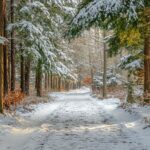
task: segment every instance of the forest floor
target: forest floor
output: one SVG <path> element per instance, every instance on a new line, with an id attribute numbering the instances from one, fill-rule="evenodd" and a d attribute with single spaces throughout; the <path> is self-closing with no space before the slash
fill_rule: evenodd
<path id="1" fill-rule="evenodd" d="M 104 100 L 99 100 L 90 96 L 89 89 L 83 87 L 83 89 L 71 91 L 70 92 L 52 93 L 51 96 L 54 100 L 51 100 L 47 103 L 30 105 L 28 110 L 20 107 L 16 111 L 16 113 L 12 115 L 8 114 L 4 116 L 2 114 L 0 117 L 0 150 L 150 150 L 150 122 L 149 117 L 150 111 L 150 107 L 145 107 L 134 105 L 125 109 L 122 109 L 120 100 L 115 98 Z"/>

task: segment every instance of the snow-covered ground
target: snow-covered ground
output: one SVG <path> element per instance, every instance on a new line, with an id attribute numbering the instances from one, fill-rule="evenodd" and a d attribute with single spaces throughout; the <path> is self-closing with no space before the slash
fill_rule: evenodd
<path id="1" fill-rule="evenodd" d="M 68 92 L 56 93 L 50 94 L 55 100 L 45 104 L 40 104 L 31 106 L 36 110 L 32 112 L 25 112 L 18 109 L 15 115 L 0 116 L 0 150 L 150 150 L 150 129 L 148 125 L 148 120 L 145 124 L 145 118 L 150 111 L 150 107 L 146 107 L 142 108 L 137 106 L 133 107 L 133 111 L 126 110 L 126 111 L 119 107 L 120 103 L 119 99 L 114 99 L 100 100 L 90 97 L 89 89 L 85 88 L 82 89 Z"/>

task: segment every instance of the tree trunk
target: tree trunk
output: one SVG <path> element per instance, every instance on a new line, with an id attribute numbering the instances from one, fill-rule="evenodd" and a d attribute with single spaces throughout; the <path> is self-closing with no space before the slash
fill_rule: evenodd
<path id="1" fill-rule="evenodd" d="M 25 75 L 24 77 L 25 73 L 24 64 L 24 59 L 22 46 L 20 43 L 20 49 L 21 53 L 20 58 L 20 84 L 21 92 L 23 92 L 24 94 L 25 90 Z"/>
<path id="2" fill-rule="evenodd" d="M 41 67 L 41 63 L 39 60 L 37 67 L 36 74 L 37 72 L 37 96 L 41 97 L 42 95 L 42 72 Z"/>
<path id="3" fill-rule="evenodd" d="M 50 74 L 48 72 L 48 91 L 50 91 Z"/>
<path id="4" fill-rule="evenodd" d="M 51 90 L 53 90 L 53 75 L 51 71 L 50 78 L 51 86 Z"/>
<path id="5" fill-rule="evenodd" d="M 145 96 L 149 95 L 150 93 L 150 28 L 149 23 L 150 25 L 150 8 L 149 6 L 146 10 L 146 20 L 148 28 L 145 36 L 145 40 L 144 55 L 145 56 L 144 63 L 144 92 Z"/>
<path id="6" fill-rule="evenodd" d="M 35 74 L 35 89 L 37 89 L 37 71 Z"/>
<path id="7" fill-rule="evenodd" d="M 90 68 L 91 80 L 91 84 L 92 94 L 94 91 L 94 85 L 93 80 L 94 76 L 93 69 L 92 61 L 91 52 L 90 53 L 91 49 L 89 49 L 89 60 Z"/>
<path id="8" fill-rule="evenodd" d="M 134 103 L 135 102 L 134 99 L 133 92 L 134 92 L 133 88 L 132 77 L 131 79 L 131 74 L 132 73 L 128 72 L 128 79 L 127 92 L 127 102 L 130 103 Z"/>
<path id="9" fill-rule="evenodd" d="M 4 95 L 7 95 L 8 94 L 9 84 L 8 68 L 9 70 L 8 66 L 9 62 L 8 60 L 9 56 L 8 47 L 7 45 L 4 45 Z M 5 2 L 4 11 L 4 37 L 8 38 L 7 37 L 7 33 L 6 29 L 7 23 L 7 18 L 6 14 L 7 16 L 6 11 L 6 4 Z"/>
<path id="10" fill-rule="evenodd" d="M 49 74 L 45 73 L 45 90 L 49 89 L 48 88 L 48 75 Z"/>
<path id="11" fill-rule="evenodd" d="M 104 58 L 103 62 L 104 60 L 103 73 L 103 97 L 104 99 L 107 95 L 106 90 L 106 85 L 107 75 L 106 70 L 107 72 L 107 62 L 106 61 L 107 57 L 107 53 L 106 44 L 104 40 L 104 46 L 103 44 L 104 48 L 103 50 L 104 52 Z M 103 34 L 103 39 L 105 39 L 106 35 L 106 31 L 104 31 Z"/>
<path id="12" fill-rule="evenodd" d="M 4 49 L 4 95 L 7 95 L 8 93 L 9 86 L 8 73 L 8 48 L 5 44 Z"/>
<path id="13" fill-rule="evenodd" d="M 144 90 L 146 93 L 150 93 L 150 36 L 148 37 L 146 37 L 145 42 L 145 47 L 144 52 L 145 56 L 144 63 L 144 69 L 145 77 L 144 82 L 145 80 L 144 86 Z"/>
<path id="14" fill-rule="evenodd" d="M 15 54 L 14 39 L 14 29 L 12 29 L 11 34 L 11 91 L 14 91 L 15 89 Z M 10 0 L 10 9 L 11 19 L 11 23 L 14 23 L 14 0 Z"/>
<path id="15" fill-rule="evenodd" d="M 3 113 L 3 105 L 4 91 L 4 78 L 3 80 L 4 76 L 4 69 L 3 64 L 4 66 L 3 61 L 3 47 L 1 43 L 0 45 L 0 113 Z M 1 34 L 1 28 L 0 30 L 0 36 Z M 0 25 L 1 27 L 1 22 Z M 0 7 L 1 9 L 1 5 Z M 1 19 L 1 15 L 0 17 Z"/>
<path id="16" fill-rule="evenodd" d="M 61 77 L 59 77 L 58 86 L 58 90 L 61 91 Z"/>
<path id="17" fill-rule="evenodd" d="M 31 59 L 28 57 L 25 63 L 25 94 L 28 95 L 29 95 L 30 81 L 30 75 L 31 63 Z"/>
<path id="18" fill-rule="evenodd" d="M 4 93 L 4 61 L 3 63 L 4 59 L 4 55 L 3 51 L 4 53 L 4 48 L 2 44 L 0 44 L 0 113 L 3 113 L 3 107 Z M 4 36 L 4 10 L 5 0 L 0 0 L 0 36 L 4 37 L 2 36 Z"/>

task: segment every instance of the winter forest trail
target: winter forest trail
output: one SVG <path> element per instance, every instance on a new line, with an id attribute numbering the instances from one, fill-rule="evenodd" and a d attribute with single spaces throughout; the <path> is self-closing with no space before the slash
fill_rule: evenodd
<path id="1" fill-rule="evenodd" d="M 135 123 L 138 119 L 137 117 L 126 112 L 118 107 L 119 103 L 120 103 L 118 99 L 111 99 L 102 101 L 92 98 L 88 90 L 84 89 L 85 90 L 78 90 L 66 93 L 53 93 L 52 95 L 55 99 L 54 101 L 47 104 L 43 104 L 38 107 L 34 113 L 22 114 L 16 117 L 17 122 L 12 125 L 1 125 L 2 129 L 0 139 L 0 150 L 150 150 L 150 145 L 148 141 L 148 134 L 144 133 L 142 135 Z M 145 137 L 143 140 L 143 136 Z"/>

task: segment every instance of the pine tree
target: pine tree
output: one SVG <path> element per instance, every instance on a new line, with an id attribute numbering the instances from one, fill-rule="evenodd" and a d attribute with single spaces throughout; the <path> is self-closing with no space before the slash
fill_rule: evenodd
<path id="1" fill-rule="evenodd" d="M 70 24 L 70 28 L 68 32 L 68 36 L 70 37 L 74 37 L 78 35 L 84 30 L 89 28 L 94 25 L 96 25 L 102 28 L 102 29 L 113 30 L 113 35 L 110 41 L 108 41 L 109 46 L 112 53 L 116 54 L 118 50 L 122 48 L 130 50 L 131 49 L 144 49 L 144 53 L 145 57 L 144 62 L 145 62 L 144 69 L 145 75 L 144 73 L 145 78 L 144 87 L 145 95 L 149 94 L 150 92 L 150 71 L 149 67 L 150 65 L 149 61 L 150 53 L 149 54 L 150 49 L 149 44 L 150 40 L 149 39 L 150 35 L 149 30 L 150 32 L 149 26 L 150 6 L 150 2 L 146 0 L 130 0 L 126 1 L 118 0 L 114 1 L 110 0 L 84 0 L 80 7 L 79 6 L 79 10 L 75 16 Z M 122 36 L 120 35 L 127 35 L 123 41 L 122 40 Z"/>

